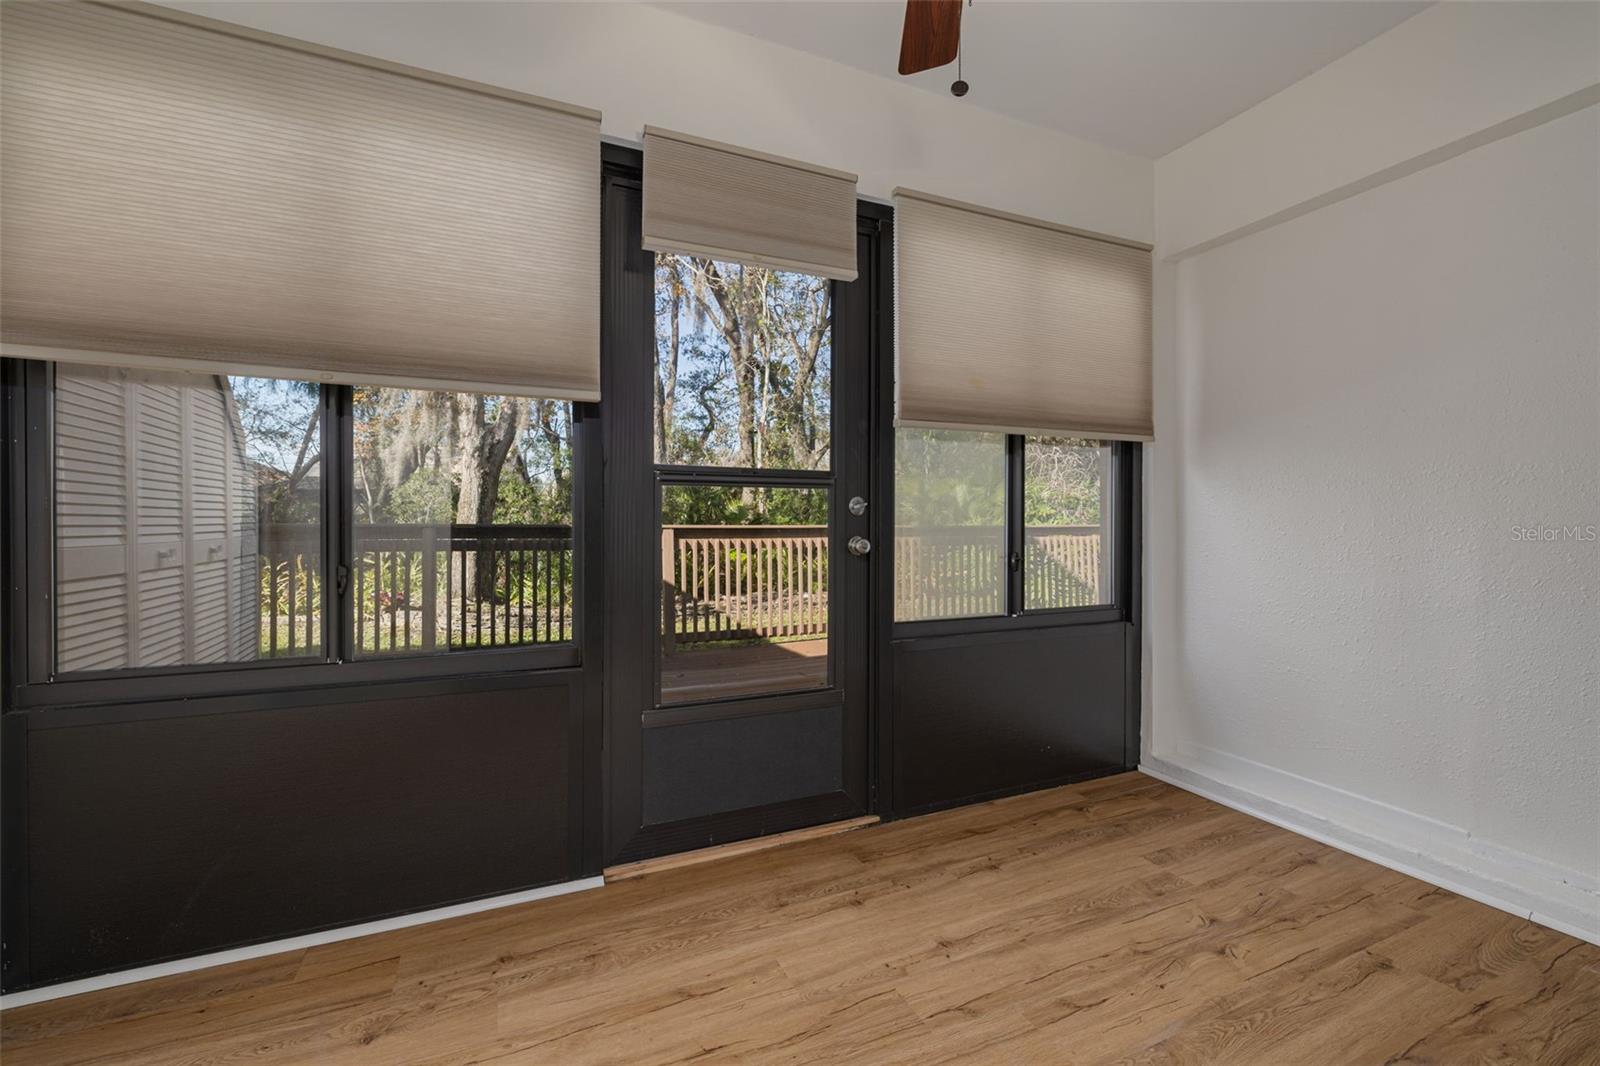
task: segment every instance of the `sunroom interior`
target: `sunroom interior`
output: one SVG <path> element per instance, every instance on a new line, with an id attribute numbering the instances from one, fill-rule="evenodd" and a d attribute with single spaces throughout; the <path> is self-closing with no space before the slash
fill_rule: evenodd
<path id="1" fill-rule="evenodd" d="M 1271 2 L 133 2 L 6 0 L 0 4 L 0 626 L 0 1048 L 8 1062 L 866 1062 L 1592 1062 L 1600 1040 L 1600 582 L 1600 3 Z"/>

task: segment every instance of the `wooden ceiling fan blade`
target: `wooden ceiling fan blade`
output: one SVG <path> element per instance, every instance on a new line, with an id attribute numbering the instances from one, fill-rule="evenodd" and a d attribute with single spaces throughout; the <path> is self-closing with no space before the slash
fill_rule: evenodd
<path id="1" fill-rule="evenodd" d="M 958 55 L 962 0 L 908 0 L 902 38 L 898 70 L 902 76 L 941 66 L 954 61 Z"/>

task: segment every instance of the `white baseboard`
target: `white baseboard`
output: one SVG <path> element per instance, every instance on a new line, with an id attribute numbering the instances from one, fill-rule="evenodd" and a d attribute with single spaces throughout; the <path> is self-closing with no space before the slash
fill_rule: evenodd
<path id="1" fill-rule="evenodd" d="M 405 928 L 601 887 L 605 884 L 601 877 L 593 877 L 334 929 L 56 984 L 0 996 L 0 1010 L 7 1009 L 198 970 Z"/>
<path id="2" fill-rule="evenodd" d="M 1138 769 L 1163 781 L 1294 832 L 1572 936 L 1600 945 L 1600 878 L 1475 838 L 1462 828 L 1224 752 L 1189 745 L 1169 757 L 1145 756 Z"/>

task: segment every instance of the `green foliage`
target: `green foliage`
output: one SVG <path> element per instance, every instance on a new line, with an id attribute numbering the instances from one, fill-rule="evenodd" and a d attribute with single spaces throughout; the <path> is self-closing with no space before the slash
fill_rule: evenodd
<path id="1" fill-rule="evenodd" d="M 895 438 L 896 482 L 896 522 L 900 527 L 1003 526 L 1005 519 L 1005 439 L 1003 434 L 912 428 L 898 429 Z"/>
<path id="2" fill-rule="evenodd" d="M 741 525 L 758 526 L 781 525 L 826 525 L 828 521 L 827 493 L 816 489 L 758 488 L 713 485 L 667 486 L 662 490 L 662 525 Z"/>
<path id="3" fill-rule="evenodd" d="M 450 522 L 454 514 L 454 485 L 447 474 L 434 467 L 427 467 L 416 471 L 394 490 L 388 506 L 389 521 L 411 524 L 433 524 Z"/>
<path id="4" fill-rule="evenodd" d="M 570 406 L 566 403 L 518 397 L 364 387 L 354 390 L 356 520 L 365 523 L 470 523 L 570 525 L 572 512 L 572 454 Z M 479 504 L 484 498 L 492 501 L 487 512 Z"/>

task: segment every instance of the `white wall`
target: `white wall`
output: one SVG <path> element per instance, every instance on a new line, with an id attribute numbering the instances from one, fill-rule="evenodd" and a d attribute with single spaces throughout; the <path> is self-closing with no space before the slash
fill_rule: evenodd
<path id="1" fill-rule="evenodd" d="M 611 3 L 487 3 L 463 2 L 172 3 L 195 13 L 603 110 L 603 133 L 617 140 L 638 141 L 647 122 L 858 173 L 862 195 L 885 200 L 898 184 L 1135 240 L 1153 242 L 1153 162 L 1019 122 L 837 63 L 646 5 Z"/>
<path id="2" fill-rule="evenodd" d="M 1468 149 L 1431 157 L 1439 138 L 1409 122 L 1423 108 L 1408 93 L 1443 91 L 1437 81 L 1372 83 L 1372 58 L 1352 54 L 1349 101 L 1386 95 L 1398 129 L 1370 130 L 1361 143 L 1389 145 L 1330 178 L 1343 183 L 1364 167 L 1387 168 L 1378 181 L 1281 219 L 1283 183 L 1264 185 L 1252 203 L 1231 186 L 1210 200 L 1190 169 L 1158 163 L 1158 205 L 1180 205 L 1181 223 L 1160 215 L 1161 238 L 1174 248 L 1216 228 L 1232 231 L 1220 244 L 1159 267 L 1156 372 L 1158 441 L 1148 457 L 1146 768 L 1347 848 L 1600 941 L 1600 376 L 1600 106 L 1546 108 L 1537 121 L 1506 126 L 1504 98 L 1491 93 L 1451 139 L 1493 130 Z M 1554 33 L 1548 10 L 1530 9 L 1528 26 L 1509 26 L 1505 9 L 1483 10 L 1515 47 L 1480 60 L 1473 77 L 1494 84 L 1539 80 L 1551 51 L 1527 46 L 1537 26 Z M 1429 70 L 1467 34 L 1453 13 L 1432 37 L 1415 33 L 1421 15 L 1372 44 L 1400 71 Z M 1274 153 L 1298 150 L 1279 99 L 1269 122 L 1241 115 L 1262 139 L 1241 142 L 1239 127 L 1212 132 L 1267 173 L 1286 174 Z M 1329 67 L 1302 121 L 1309 126 L 1341 103 Z M 1555 540 L 1519 539 L 1518 527 L 1553 527 Z M 1214 148 L 1197 142 L 1179 151 L 1201 159 Z M 1534 111 L 1551 102 L 1525 98 L 1514 106 Z M 1364 126 L 1384 121 L 1352 104 Z M 1546 79 L 1549 94 L 1576 91 Z M 1588 41 L 1600 68 L 1600 35 Z"/>
<path id="3" fill-rule="evenodd" d="M 1394 178 L 1511 131 L 1600 100 L 1600 3 L 1439 3 L 1157 161 L 1158 255 L 1174 256 L 1211 246 Z"/>

